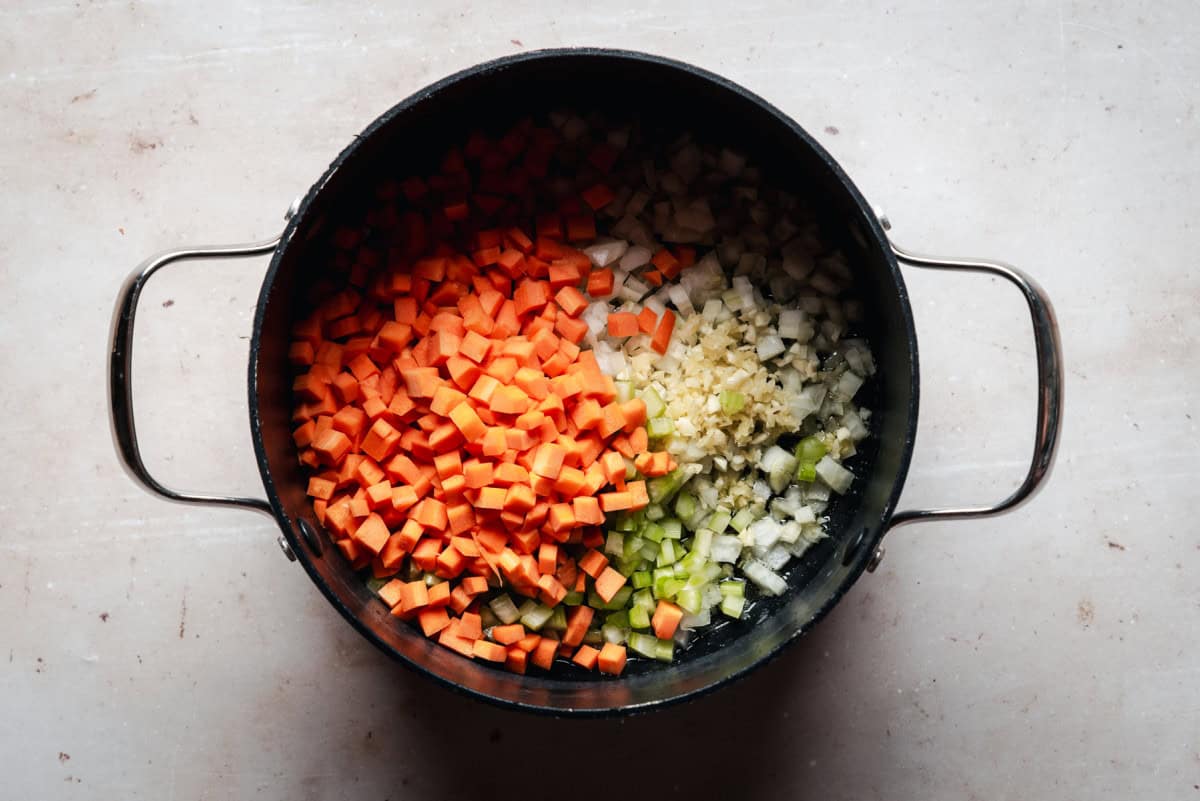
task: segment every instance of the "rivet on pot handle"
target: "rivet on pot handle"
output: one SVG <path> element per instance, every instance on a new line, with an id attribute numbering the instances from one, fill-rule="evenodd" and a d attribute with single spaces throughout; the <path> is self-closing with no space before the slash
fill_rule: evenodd
<path id="1" fill-rule="evenodd" d="M 1044 291 L 1030 276 L 1007 264 L 988 260 L 939 258 L 912 254 L 890 242 L 893 253 L 901 263 L 922 268 L 979 272 L 999 276 L 1014 284 L 1025 296 L 1032 318 L 1038 378 L 1037 419 L 1033 455 L 1027 474 L 1019 487 L 1005 499 L 991 506 L 899 511 L 891 518 L 888 530 L 917 521 L 978 518 L 1007 512 L 1029 500 L 1038 490 L 1050 471 L 1056 454 L 1061 420 L 1063 391 L 1062 354 L 1058 327 L 1052 305 Z M 884 229 L 890 227 L 884 217 Z"/>
<path id="2" fill-rule="evenodd" d="M 145 261 L 131 273 L 122 286 L 114 313 L 110 338 L 109 407 L 114 443 L 123 464 L 129 474 L 151 492 L 167 499 L 180 502 L 241 507 L 271 514 L 270 506 L 264 499 L 202 494 L 174 490 L 162 484 L 149 473 L 142 459 L 136 433 L 132 402 L 131 361 L 135 315 L 141 292 L 149 278 L 160 269 L 172 263 L 188 260 L 249 257 L 268 254 L 274 251 L 282 236 L 277 236 L 272 239 L 250 244 L 223 246 L 205 246 L 164 252 Z"/>

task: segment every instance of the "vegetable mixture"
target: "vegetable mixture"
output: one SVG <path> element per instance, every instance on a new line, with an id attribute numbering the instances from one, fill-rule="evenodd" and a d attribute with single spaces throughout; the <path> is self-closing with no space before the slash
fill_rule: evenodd
<path id="1" fill-rule="evenodd" d="M 289 356 L 296 369 L 294 434 L 315 514 L 391 613 L 461 654 L 524 673 L 530 665 L 549 671 L 560 658 L 609 675 L 621 675 L 629 655 L 670 662 L 692 636 L 721 619 L 740 620 L 757 597 L 785 593 L 784 567 L 822 537 L 829 494 L 847 492 L 854 475 L 842 464 L 868 434 L 869 412 L 852 401 L 875 367 L 865 342 L 842 336 L 862 310 L 842 297 L 852 281 L 844 256 L 824 244 L 812 216 L 795 198 L 769 188 L 739 154 L 703 148 L 686 138 L 659 148 L 635 126 L 611 127 L 558 113 L 544 126 L 525 120 L 497 140 L 478 133 L 447 155 L 435 175 L 380 183 L 373 206 L 333 233 L 331 255 L 309 297 L 312 311 L 295 326 Z"/>

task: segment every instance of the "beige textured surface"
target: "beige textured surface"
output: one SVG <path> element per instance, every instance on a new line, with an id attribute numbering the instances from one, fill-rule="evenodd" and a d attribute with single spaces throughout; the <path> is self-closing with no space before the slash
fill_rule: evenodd
<path id="1" fill-rule="evenodd" d="M 655 2 L 627 8 L 516 2 L 410 6 L 374 4 L 12 3 L 0 9 L 0 407 L 4 408 L 0 551 L 0 798 L 512 798 L 507 766 L 539 764 L 547 778 L 526 797 L 590 797 L 615 786 L 661 797 L 869 799 L 1200 799 L 1200 527 L 1197 523 L 1198 241 L 1200 16 L 1191 2 L 926 4 L 916 10 L 865 0 L 829 5 L 747 2 L 733 15 L 704 3 Z M 1067 421 L 1057 475 L 1033 506 L 993 522 L 915 526 L 895 535 L 879 573 L 865 578 L 815 634 L 750 679 L 688 706 L 622 722 L 555 722 L 494 710 L 447 693 L 397 667 L 357 638 L 275 546 L 273 524 L 252 514 L 177 507 L 148 497 L 115 466 L 103 406 L 106 326 L 116 289 L 125 272 L 151 252 L 180 244 L 243 241 L 274 233 L 283 211 L 352 136 L 396 100 L 457 68 L 522 49 L 580 44 L 623 46 L 687 59 L 747 85 L 790 113 L 831 148 L 870 200 L 891 213 L 898 242 L 918 250 L 1004 257 L 1038 275 L 1057 303 L 1069 363 Z M 1010 289 L 980 277 L 909 276 L 922 345 L 924 401 L 918 450 L 903 505 L 990 500 L 1017 482 L 1032 430 L 1032 368 L 1022 304 Z M 150 284 L 139 326 L 136 379 L 147 459 L 166 480 L 187 487 L 260 492 L 245 427 L 245 344 L 263 262 L 179 266 Z"/>

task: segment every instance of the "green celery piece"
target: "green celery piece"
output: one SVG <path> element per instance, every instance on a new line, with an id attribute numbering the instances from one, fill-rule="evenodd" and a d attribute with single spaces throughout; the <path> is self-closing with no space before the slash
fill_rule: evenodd
<path id="1" fill-rule="evenodd" d="M 656 521 L 662 519 L 666 513 L 660 504 L 649 504 L 644 511 L 646 519 L 650 521 Z"/>
<path id="2" fill-rule="evenodd" d="M 653 581 L 651 573 L 645 570 L 634 571 L 631 577 L 632 586 L 636 589 L 643 589 L 652 585 Z"/>
<path id="3" fill-rule="evenodd" d="M 660 439 L 671 435 L 675 432 L 673 422 L 670 418 L 664 417 L 656 417 L 658 418 L 649 419 L 646 424 L 646 429 L 648 437 L 654 439 Z"/>
<path id="4" fill-rule="evenodd" d="M 647 629 L 650 625 L 650 613 L 644 608 L 640 606 L 633 606 L 628 613 L 628 618 L 631 628 L 638 629 Z"/>
<path id="5" fill-rule="evenodd" d="M 673 661 L 673 653 L 674 643 L 670 640 L 656 640 L 654 658 L 660 661 L 667 662 Z"/>
<path id="6" fill-rule="evenodd" d="M 752 523 L 758 518 L 752 508 L 743 508 L 731 519 L 730 524 L 737 532 L 741 533 Z"/>
<path id="7" fill-rule="evenodd" d="M 721 612 L 730 618 L 739 619 L 742 615 L 745 604 L 745 598 L 740 596 L 726 595 L 722 600 L 720 607 Z"/>
<path id="8" fill-rule="evenodd" d="M 815 463 L 800 462 L 797 466 L 795 474 L 795 480 L 810 483 L 816 480 L 816 476 Z"/>
<path id="9" fill-rule="evenodd" d="M 696 498 L 691 493 L 685 492 L 679 492 L 676 498 L 674 509 L 676 516 L 684 520 L 690 520 L 696 513 L 698 504 Z"/>
<path id="10" fill-rule="evenodd" d="M 658 649 L 657 648 L 658 640 L 654 636 L 637 632 L 631 632 L 628 639 L 628 644 L 631 650 L 640 655 L 650 658 L 656 658 Z"/>
<path id="11" fill-rule="evenodd" d="M 719 507 L 709 517 L 704 525 L 705 528 L 710 530 L 715 534 L 722 534 L 728 526 L 732 518 L 732 516 L 728 510 Z"/>
<path id="12" fill-rule="evenodd" d="M 617 392 L 616 401 L 623 403 L 633 399 L 634 395 L 634 390 L 633 383 L 629 381 L 615 381 L 614 384 Z"/>
<path id="13" fill-rule="evenodd" d="M 664 536 L 671 539 L 681 540 L 683 532 L 683 525 L 681 521 L 676 518 L 667 518 L 660 522 L 664 532 Z"/>
<path id="14" fill-rule="evenodd" d="M 676 602 L 682 609 L 690 614 L 698 614 L 701 609 L 701 595 L 698 589 L 685 587 L 676 595 Z"/>
<path id="15" fill-rule="evenodd" d="M 675 598 L 678 594 L 686 585 L 686 580 L 679 578 L 673 578 L 664 582 L 664 589 L 666 597 Z"/>
<path id="16" fill-rule="evenodd" d="M 614 555 L 622 554 L 624 550 L 624 535 L 618 531 L 610 531 L 607 536 L 606 543 L 604 549 L 604 553 Z"/>
<path id="17" fill-rule="evenodd" d="M 717 586 L 724 597 L 737 597 L 742 598 L 745 594 L 745 582 L 738 580 L 727 580 L 722 582 Z"/>
<path id="18" fill-rule="evenodd" d="M 641 530 L 641 535 L 652 542 L 661 543 L 666 535 L 665 529 L 662 525 L 655 523 L 649 523 Z"/>
<path id="19" fill-rule="evenodd" d="M 487 629 L 499 624 L 503 621 L 492 611 L 490 607 L 486 605 L 482 605 L 479 610 L 482 628 Z"/>
<path id="20" fill-rule="evenodd" d="M 558 631 L 565 630 L 567 623 L 564 606 L 558 604 L 553 610 L 552 614 L 548 621 L 544 624 L 544 628 L 551 630 Z"/>
<path id="21" fill-rule="evenodd" d="M 660 550 L 657 562 L 659 566 L 672 564 L 677 561 L 678 555 L 676 554 L 675 541 L 664 539 L 660 544 Z"/>
<path id="22" fill-rule="evenodd" d="M 622 626 L 616 626 L 606 623 L 600 629 L 601 638 L 603 642 L 618 644 L 624 642 L 628 625 Z"/>
<path id="23" fill-rule="evenodd" d="M 638 526 L 635 518 L 631 513 L 623 512 L 615 516 L 611 523 L 613 529 L 620 532 L 625 533 L 636 531 Z"/>
<path id="24" fill-rule="evenodd" d="M 568 606 L 580 606 L 584 601 L 584 596 L 582 592 L 572 591 L 565 595 L 562 603 Z"/>
<path id="25" fill-rule="evenodd" d="M 652 503 L 663 505 L 669 502 L 684 484 L 687 476 L 681 469 L 677 468 L 666 475 L 651 479 L 647 483 L 647 492 Z"/>
<path id="26" fill-rule="evenodd" d="M 744 394 L 734 391 L 721 391 L 718 398 L 720 406 L 723 412 L 727 415 L 733 415 L 739 413 L 745 407 L 745 398 Z"/>
<path id="27" fill-rule="evenodd" d="M 645 542 L 638 534 L 631 534 L 624 537 L 622 552 L 622 556 L 628 559 L 632 559 L 636 557 L 640 558 L 640 551 Z"/>
<path id="28" fill-rule="evenodd" d="M 641 394 L 641 398 L 646 405 L 647 418 L 650 419 L 661 417 L 665 411 L 665 403 L 653 387 L 647 387 Z"/>
<path id="29" fill-rule="evenodd" d="M 629 628 L 629 611 L 622 609 L 606 616 L 605 621 L 605 625 L 614 626 L 620 628 Z"/>
<path id="30" fill-rule="evenodd" d="M 635 592 L 631 598 L 633 607 L 638 607 L 643 609 L 648 612 L 653 612 L 657 606 L 652 591 L 644 588 Z"/>
<path id="31" fill-rule="evenodd" d="M 554 610 L 541 604 L 535 604 L 535 608 L 521 617 L 520 622 L 528 629 L 535 631 L 540 631 L 546 624 L 554 614 Z"/>
<path id="32" fill-rule="evenodd" d="M 828 452 L 824 442 L 815 435 L 806 437 L 797 444 L 794 454 L 798 461 L 802 463 L 813 464 L 817 462 Z"/>

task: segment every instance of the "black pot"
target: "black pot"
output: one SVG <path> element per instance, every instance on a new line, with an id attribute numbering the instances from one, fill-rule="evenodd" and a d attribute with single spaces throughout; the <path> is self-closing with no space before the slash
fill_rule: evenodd
<path id="1" fill-rule="evenodd" d="M 280 237 L 256 245 L 174 251 L 151 259 L 133 272 L 120 294 L 112 332 L 110 395 L 115 444 L 128 470 L 148 489 L 171 500 L 244 506 L 273 515 L 282 530 L 281 546 L 290 559 L 298 560 L 327 599 L 362 635 L 392 656 L 447 685 L 499 704 L 560 714 L 592 715 L 648 709 L 710 691 L 762 664 L 824 617 L 864 570 L 872 570 L 883 554 L 879 541 L 892 526 L 927 517 L 976 517 L 1008 510 L 1029 497 L 1049 471 L 1056 446 L 1062 391 L 1061 355 L 1053 313 L 1046 297 L 1032 281 L 1009 266 L 993 262 L 931 259 L 903 254 L 888 241 L 885 228 L 841 168 L 808 133 L 770 104 L 725 79 L 688 65 L 644 54 L 608 50 L 576 49 L 534 52 L 486 63 L 453 75 L 404 100 L 375 121 L 345 149 L 294 208 Z M 706 635 L 670 666 L 634 661 L 619 680 L 567 672 L 554 678 L 516 675 L 462 658 L 392 618 L 336 550 L 314 518 L 291 437 L 291 379 L 286 357 L 295 299 L 303 279 L 301 265 L 327 218 L 346 204 L 354 205 L 381 169 L 400 172 L 445 150 L 446 143 L 486 119 L 501 125 L 584 97 L 591 108 L 664 121 L 747 152 L 776 185 L 808 195 L 856 270 L 856 292 L 867 308 L 865 332 L 880 368 L 863 403 L 874 411 L 872 435 L 851 465 L 859 480 L 830 509 L 829 538 L 809 551 L 787 574 L 793 590 L 784 597 L 755 605 L 751 616 Z M 1001 504 L 984 508 L 893 513 L 905 479 L 916 432 L 919 375 L 913 318 L 898 260 L 918 266 L 986 271 L 1013 281 L 1024 293 L 1033 317 L 1039 379 L 1038 423 L 1033 464 L 1020 488 Z M 250 426 L 267 500 L 196 495 L 167 489 L 147 473 L 137 447 L 130 393 L 131 337 L 137 300 L 147 278 L 161 266 L 184 259 L 259 255 L 273 253 L 259 298 L 250 347 L 249 380 Z"/>

